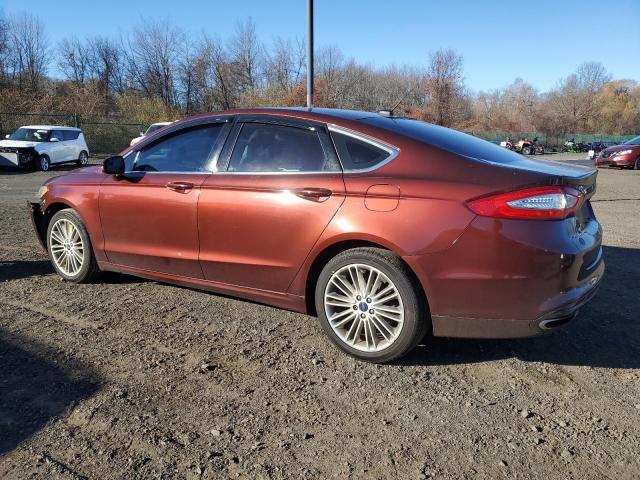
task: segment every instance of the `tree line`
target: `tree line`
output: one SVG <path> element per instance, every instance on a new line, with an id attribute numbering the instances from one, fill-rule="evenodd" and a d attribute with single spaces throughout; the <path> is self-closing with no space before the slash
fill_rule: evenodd
<path id="1" fill-rule="evenodd" d="M 167 20 L 142 21 L 128 32 L 116 38 L 98 35 L 86 38 L 70 36 L 55 44 L 49 42 L 44 21 L 28 13 L 7 16 L 0 12 L 0 112 L 73 113 L 96 118 L 121 118 L 141 123 L 168 120 L 195 113 L 253 106 L 301 106 L 305 104 L 305 45 L 303 40 L 278 37 L 267 43 L 258 37 L 254 21 L 250 18 L 239 22 L 230 38 L 222 39 L 208 33 L 193 35 Z M 464 130 L 515 132 L 636 134 L 640 128 L 640 86 L 636 80 L 613 79 L 601 63 L 585 62 L 567 77 L 559 79 L 555 87 L 547 92 L 540 92 L 520 77 L 501 89 L 474 92 L 465 84 L 462 55 L 454 51 L 441 49 L 426 56 L 423 64 L 377 68 L 346 57 L 337 46 L 325 46 L 316 51 L 315 105 L 319 106 L 373 111 L 393 109 L 397 113 Z"/>

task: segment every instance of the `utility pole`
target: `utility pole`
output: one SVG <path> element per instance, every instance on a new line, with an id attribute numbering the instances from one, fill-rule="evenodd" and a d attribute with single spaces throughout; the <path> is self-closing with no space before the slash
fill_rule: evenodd
<path id="1" fill-rule="evenodd" d="M 314 70 L 314 60 L 313 56 L 314 52 L 313 29 L 313 0 L 308 0 L 307 48 L 307 107 L 312 109 L 313 105 Z"/>

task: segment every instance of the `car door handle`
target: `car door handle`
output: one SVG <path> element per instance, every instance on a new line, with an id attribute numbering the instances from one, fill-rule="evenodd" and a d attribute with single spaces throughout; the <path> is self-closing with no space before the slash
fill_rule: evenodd
<path id="1" fill-rule="evenodd" d="M 306 199 L 320 202 L 325 200 L 332 195 L 332 191 L 328 189 L 322 188 L 316 188 L 307 187 L 295 190 L 295 194 L 300 197 Z"/>
<path id="2" fill-rule="evenodd" d="M 185 193 L 193 189 L 194 185 L 193 183 L 189 182 L 170 182 L 165 186 L 169 189 L 180 193 Z"/>

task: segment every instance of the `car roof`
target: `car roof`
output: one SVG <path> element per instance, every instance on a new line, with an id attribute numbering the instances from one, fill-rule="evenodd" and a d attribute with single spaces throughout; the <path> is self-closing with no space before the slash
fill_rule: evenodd
<path id="1" fill-rule="evenodd" d="M 55 125 L 26 125 L 19 128 L 43 129 L 42 130 L 60 129 L 65 130 L 74 130 L 78 131 L 82 129 L 80 129 L 75 127 L 71 127 Z"/>
<path id="2" fill-rule="evenodd" d="M 256 107 L 258 108 L 234 109 L 212 112 L 196 115 L 182 119 L 179 123 L 200 118 L 212 118 L 225 116 L 242 115 L 273 115 L 287 117 L 292 117 L 329 123 L 335 120 L 340 121 L 340 120 L 353 122 L 367 118 L 376 117 L 384 118 L 384 115 L 372 112 L 325 108 L 287 107 Z"/>

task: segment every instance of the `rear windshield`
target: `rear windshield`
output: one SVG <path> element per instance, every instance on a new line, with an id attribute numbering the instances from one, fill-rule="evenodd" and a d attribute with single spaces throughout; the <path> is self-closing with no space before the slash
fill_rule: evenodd
<path id="1" fill-rule="evenodd" d="M 386 118 L 381 116 L 359 120 L 364 123 L 400 134 L 461 156 L 487 160 L 498 163 L 507 164 L 518 162 L 521 157 L 507 149 L 473 136 L 451 129 L 412 119 L 400 118 Z"/>

